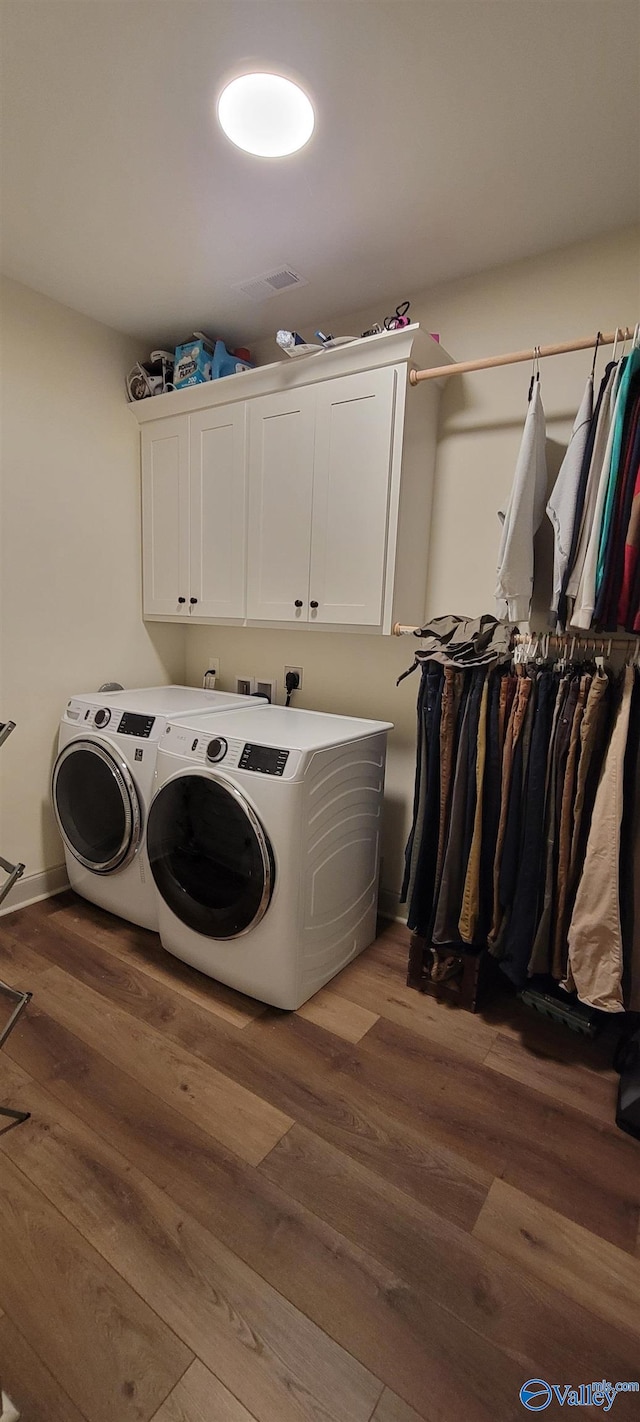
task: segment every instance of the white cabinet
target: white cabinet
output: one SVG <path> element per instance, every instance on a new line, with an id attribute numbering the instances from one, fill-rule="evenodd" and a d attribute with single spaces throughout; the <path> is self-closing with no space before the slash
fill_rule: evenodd
<path id="1" fill-rule="evenodd" d="M 243 619 L 245 614 L 246 412 L 243 404 L 156 420 L 142 427 L 143 516 L 143 582 L 145 615 L 213 619 Z"/>
<path id="2" fill-rule="evenodd" d="M 247 616 L 250 620 L 285 621 L 308 620 L 309 580 L 312 511 L 316 392 L 312 386 L 296 391 L 266 395 L 251 402 L 249 432 L 249 498 Z"/>
<path id="3" fill-rule="evenodd" d="M 297 360 L 284 362 L 135 404 L 131 408 L 142 427 L 144 615 L 150 617 L 390 632 L 394 621 L 421 622 L 425 606 L 429 529 L 440 382 L 426 382 L 410 389 L 410 368 L 446 365 L 452 358 L 415 325 Z"/>
<path id="4" fill-rule="evenodd" d="M 144 612 L 160 616 L 176 616 L 184 606 L 188 607 L 189 587 L 189 426 L 188 417 L 177 416 L 145 426 L 142 433 L 142 462 L 143 570 Z"/>
<path id="5" fill-rule="evenodd" d="M 382 624 L 396 378 L 394 367 L 336 378 L 284 394 L 268 395 L 251 402 L 250 429 L 247 617 L 251 620 L 378 626 Z"/>
<path id="6" fill-rule="evenodd" d="M 245 618 L 246 478 L 246 410 L 243 403 L 196 413 L 189 417 L 190 431 L 190 592 L 192 616 L 208 618 Z"/>
<path id="7" fill-rule="evenodd" d="M 312 530 L 309 590 L 310 619 L 329 624 L 381 625 L 383 618 L 387 533 L 391 486 L 396 372 L 393 367 L 326 381 L 317 391 Z"/>

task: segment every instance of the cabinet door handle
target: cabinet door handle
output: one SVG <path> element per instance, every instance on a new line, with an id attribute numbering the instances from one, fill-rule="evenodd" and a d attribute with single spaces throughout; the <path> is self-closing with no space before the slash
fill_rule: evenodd
<path id="1" fill-rule="evenodd" d="M 182 597 L 178 597 L 178 602 L 179 604 L 183 604 L 186 602 L 186 598 L 181 596 Z"/>
<path id="2" fill-rule="evenodd" d="M 190 597 L 190 604 L 193 605 L 197 604 L 198 599 L 195 597 Z"/>
<path id="3" fill-rule="evenodd" d="M 317 609 L 319 605 L 318 601 L 312 600 L 310 604 L 311 609 Z"/>
<path id="4" fill-rule="evenodd" d="M 299 609 L 303 607 L 303 601 L 299 599 L 295 599 L 294 606 Z"/>

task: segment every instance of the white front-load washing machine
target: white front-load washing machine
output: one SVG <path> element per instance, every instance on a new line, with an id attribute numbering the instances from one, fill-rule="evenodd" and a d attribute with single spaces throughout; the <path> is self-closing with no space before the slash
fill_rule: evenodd
<path id="1" fill-rule="evenodd" d="M 164 686 L 116 692 L 78 694 L 68 702 L 60 724 L 57 755 L 52 774 L 52 804 L 64 845 L 66 866 L 71 887 L 88 900 L 133 923 L 157 931 L 156 897 L 146 855 L 146 816 L 152 794 L 157 748 L 169 717 L 204 708 L 213 715 L 225 710 L 247 708 L 256 713 L 262 708 L 242 695 L 176 686 Z"/>
<path id="2" fill-rule="evenodd" d="M 149 813 L 147 835 L 149 861 L 158 896 L 158 926 L 164 948 L 214 978 L 263 1001 L 288 1010 L 300 1006 L 375 938 L 380 840 L 387 732 L 391 724 L 266 705 L 254 711 L 194 715 L 173 719 L 160 741 L 156 766 L 156 790 Z"/>

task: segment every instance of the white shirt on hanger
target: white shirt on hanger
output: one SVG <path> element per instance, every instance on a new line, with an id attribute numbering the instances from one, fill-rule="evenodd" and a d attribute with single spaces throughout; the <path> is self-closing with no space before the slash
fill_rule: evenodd
<path id="1" fill-rule="evenodd" d="M 528 620 L 533 586 L 534 559 L 533 540 L 543 518 L 547 493 L 546 428 L 539 381 L 536 377 L 527 414 L 510 496 L 504 519 L 498 560 L 496 594 L 496 617 L 513 622 Z"/>
<path id="2" fill-rule="evenodd" d="M 581 471 L 593 412 L 593 376 L 590 374 L 574 424 L 571 437 L 546 509 L 547 514 L 553 526 L 554 538 L 553 589 L 549 623 L 555 630 L 560 597 L 570 555 L 576 514 L 576 508 Z"/>

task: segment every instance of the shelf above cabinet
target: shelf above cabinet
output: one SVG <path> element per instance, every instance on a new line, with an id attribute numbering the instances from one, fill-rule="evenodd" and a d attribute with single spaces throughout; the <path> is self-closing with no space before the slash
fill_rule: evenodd
<path id="1" fill-rule="evenodd" d="M 371 370 L 392 364 L 406 363 L 414 368 L 428 369 L 453 363 L 453 359 L 439 343 L 414 323 L 399 331 L 383 332 L 377 335 L 356 340 L 349 344 L 293 360 L 284 360 L 216 380 L 131 403 L 129 407 L 139 424 L 241 401 L 246 401 L 258 396 L 295 389 L 339 376 Z"/>

